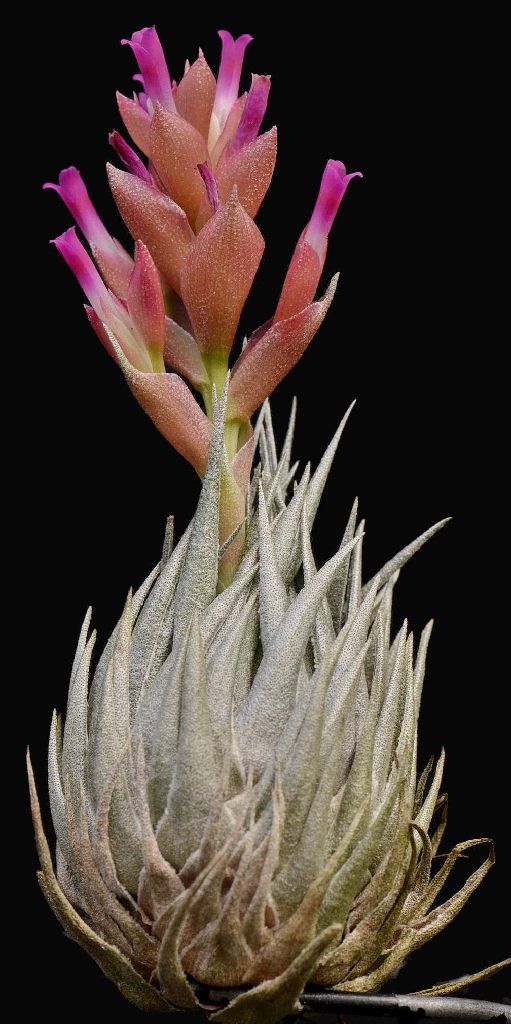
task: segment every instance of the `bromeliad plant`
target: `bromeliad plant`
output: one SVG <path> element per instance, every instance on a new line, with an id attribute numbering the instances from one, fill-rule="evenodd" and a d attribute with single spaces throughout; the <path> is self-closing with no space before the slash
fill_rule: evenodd
<path id="1" fill-rule="evenodd" d="M 45 838 L 30 765 L 31 795 L 43 891 L 68 935 L 83 946 L 130 1000 L 145 1011 L 166 1012 L 203 1005 L 200 986 L 244 987 L 233 1001 L 210 1013 L 214 1019 L 235 1024 L 272 1024 L 294 1009 L 308 980 L 345 992 L 373 991 L 392 976 L 404 958 L 450 922 L 489 870 L 493 852 L 450 900 L 433 906 L 459 854 L 486 839 L 459 844 L 432 870 L 447 818 L 441 789 L 443 754 L 430 778 L 432 761 L 417 781 L 417 722 L 431 623 L 425 628 L 416 652 L 405 622 L 394 638 L 391 631 L 392 594 L 401 566 L 441 526 L 439 522 L 387 563 L 375 578 L 362 585 L 362 528 L 355 503 L 337 554 L 317 570 L 309 537 L 346 416 L 313 476 L 307 469 L 289 494 L 299 464 L 290 465 L 295 409 L 279 456 L 266 399 L 300 357 L 321 324 L 335 292 L 336 277 L 321 300 L 315 298 L 333 222 L 351 177 L 340 161 L 328 160 L 312 216 L 298 239 L 274 315 L 247 340 L 229 373 L 229 359 L 242 309 L 263 255 L 264 241 L 253 220 L 271 181 L 276 151 L 276 129 L 260 134 L 271 80 L 255 74 L 249 92 L 238 96 L 243 56 L 250 37 L 221 32 L 222 57 L 216 82 L 201 52 L 178 84 L 172 80 L 154 27 L 135 33 L 129 42 L 138 62 L 143 92 L 118 99 L 122 120 L 145 160 L 115 131 L 109 138 L 125 169 L 107 168 L 115 201 L 136 243 L 133 257 L 106 231 L 75 168 L 66 169 L 55 186 L 89 245 L 91 257 L 72 227 L 54 242 L 86 293 L 89 321 L 154 424 L 204 479 L 195 517 L 175 548 L 169 519 L 161 562 L 126 606 L 88 684 L 95 637 L 87 613 L 73 666 L 65 724 L 54 714 L 49 747 L 49 791 L 56 836 L 56 870 Z M 250 476 L 256 447 L 261 461 Z M 264 404 L 254 429 L 250 418 Z M 457 982 L 432 991 L 455 991 Z"/>

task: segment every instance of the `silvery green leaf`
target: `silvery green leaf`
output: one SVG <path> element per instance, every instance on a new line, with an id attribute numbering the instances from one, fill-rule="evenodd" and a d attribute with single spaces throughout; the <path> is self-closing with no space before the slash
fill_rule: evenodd
<path id="1" fill-rule="evenodd" d="M 273 541 L 279 568 L 286 584 L 290 583 L 298 571 L 300 560 L 300 526 L 303 506 L 306 496 L 310 478 L 310 466 L 307 465 L 299 484 L 291 500 L 275 524 L 273 532 Z"/>
<path id="2" fill-rule="evenodd" d="M 398 635 L 397 642 L 397 652 L 394 666 L 390 676 L 386 696 L 376 730 L 373 774 L 380 788 L 385 785 L 393 756 L 399 709 L 406 682 L 406 665 L 405 654 L 407 635 L 407 624 L 405 620 Z"/>
<path id="3" fill-rule="evenodd" d="M 259 588 L 261 641 L 264 649 L 268 646 L 283 618 L 289 603 L 285 584 L 282 578 L 275 551 L 273 539 L 271 533 L 264 493 L 261 485 L 259 493 Z"/>
<path id="4" fill-rule="evenodd" d="M 50 731 L 48 751 L 48 785 L 50 805 L 53 824 L 59 845 L 68 863 L 71 863 L 71 853 L 69 841 L 65 803 L 62 781 L 62 735 L 61 722 L 55 710 L 52 716 Z"/>
<path id="5" fill-rule="evenodd" d="M 351 412 L 356 402 L 353 401 L 344 415 L 311 480 L 308 495 L 309 530 L 311 530 L 333 462 L 344 429 Z"/>
<path id="6" fill-rule="evenodd" d="M 274 500 L 280 510 L 284 508 L 287 489 L 293 477 L 290 477 L 290 462 L 296 417 L 296 398 L 293 398 L 287 431 L 279 461 L 268 493 L 268 508 L 271 508 Z M 297 462 L 293 468 L 295 473 L 298 467 Z"/>
<path id="7" fill-rule="evenodd" d="M 220 781 L 220 771 L 215 752 L 214 739 L 208 707 L 204 656 L 197 611 L 193 616 L 186 641 L 186 656 L 181 693 L 181 702 L 177 749 L 174 772 L 165 813 L 158 826 L 157 837 L 161 852 L 178 871 L 190 855 L 199 845 L 211 804 Z"/>
<path id="8" fill-rule="evenodd" d="M 162 563 L 162 569 L 138 618 L 133 633 L 133 652 L 130 671 L 130 698 L 131 720 L 133 721 L 141 696 L 159 671 L 169 652 L 174 613 L 173 600 L 186 555 L 190 534 L 189 527 L 166 561 Z"/>
<path id="9" fill-rule="evenodd" d="M 310 700 L 297 738 L 286 765 L 282 765 L 282 781 L 285 810 L 280 846 L 280 862 L 282 866 L 290 858 L 299 839 L 319 782 L 319 774 L 321 739 L 323 726 L 325 694 L 330 680 L 332 669 L 332 660 L 326 657 L 318 669 L 312 682 Z"/>
<path id="10" fill-rule="evenodd" d="M 385 564 L 379 572 L 380 586 L 383 586 L 394 574 L 397 570 L 401 569 L 412 556 L 437 532 L 450 521 L 450 516 L 441 520 L 432 526 L 417 538 L 399 552 Z M 371 585 L 372 580 L 364 586 L 364 594 Z"/>
<path id="11" fill-rule="evenodd" d="M 246 759 L 258 770 L 264 766 L 271 751 L 284 727 L 296 700 L 297 674 L 316 616 L 318 608 L 341 561 L 349 555 L 352 544 L 328 560 L 309 585 L 302 590 L 283 618 L 280 629 L 266 649 L 255 677 L 251 691 L 245 704 L 240 710 L 237 721 L 237 732 L 240 747 Z"/>
<path id="12" fill-rule="evenodd" d="M 445 761 L 445 751 L 442 749 L 440 757 L 437 763 L 433 780 L 425 800 L 416 817 L 416 821 L 421 827 L 427 831 L 431 822 L 439 794 L 442 780 Z"/>
<path id="13" fill-rule="evenodd" d="M 356 612 L 361 602 L 362 584 L 362 543 L 358 543 L 353 550 L 349 565 L 346 600 L 347 604 L 347 618 L 351 619 Z M 362 539 L 365 528 L 365 520 L 361 520 L 355 532 L 355 537 Z"/>
<path id="14" fill-rule="evenodd" d="M 97 695 L 101 690 L 108 667 L 111 659 L 116 636 L 120 623 L 120 619 L 104 648 L 95 671 L 91 686 L 89 698 L 89 719 L 94 712 Z M 142 609 L 160 572 L 160 564 L 157 564 L 134 594 L 132 600 L 132 617 L 135 624 Z"/>
<path id="15" fill-rule="evenodd" d="M 206 650 L 211 646 L 221 626 L 229 622 L 233 614 L 233 610 L 242 596 L 246 596 L 258 570 L 257 557 L 258 553 L 256 548 L 252 548 L 244 557 L 239 568 L 235 579 L 230 586 L 216 596 L 206 609 L 202 612 L 201 621 L 201 633 Z"/>
<path id="16" fill-rule="evenodd" d="M 267 399 L 263 404 L 264 422 L 264 426 L 267 442 L 270 471 L 273 477 L 277 470 L 278 462 L 277 451 L 272 419 L 270 403 Z"/>
<path id="17" fill-rule="evenodd" d="M 317 667 L 324 656 L 329 650 L 335 639 L 335 633 L 330 608 L 326 596 L 319 607 L 313 632 L 312 641 L 314 656 L 314 667 Z M 305 584 L 309 583 L 315 575 L 317 571 L 312 550 L 308 528 L 307 502 L 305 502 L 302 514 L 301 532 L 302 560 L 304 580 Z"/>
<path id="18" fill-rule="evenodd" d="M 62 761 L 62 776 L 68 775 L 73 785 L 78 786 L 83 780 L 88 740 L 88 691 L 90 663 L 96 639 L 95 630 L 86 644 L 82 655 L 74 671 L 69 690 L 67 708 L 63 738 Z"/>
<path id="19" fill-rule="evenodd" d="M 383 798 L 365 828 L 365 833 L 356 844 L 350 856 L 334 877 L 323 902 L 320 912 L 320 926 L 325 927 L 333 921 L 345 922 L 355 897 L 359 894 L 366 880 L 367 874 L 393 809 L 402 777 L 400 771 L 396 770 L 388 784 Z M 365 820 L 360 810 L 360 822 Z"/>
<path id="20" fill-rule="evenodd" d="M 172 553 L 174 545 L 174 515 L 169 515 L 167 519 L 165 531 L 164 540 L 162 551 L 162 567 L 167 562 Z"/>
<path id="21" fill-rule="evenodd" d="M 336 650 L 336 662 L 326 702 L 326 728 L 336 718 L 347 687 L 351 686 L 352 669 L 361 651 L 368 643 L 367 636 L 371 621 L 373 603 L 378 584 L 376 580 L 375 583 L 354 615 L 353 619 L 347 621 L 333 643 Z M 342 550 L 353 550 L 354 546 L 360 542 L 357 537 Z"/>
<path id="22" fill-rule="evenodd" d="M 426 663 L 426 657 L 433 626 L 433 620 L 429 620 L 421 635 L 415 664 L 414 677 L 415 699 L 418 713 L 420 707 L 422 692 Z"/>
<path id="23" fill-rule="evenodd" d="M 146 716 L 141 722 L 141 732 L 144 745 L 149 759 L 148 772 L 148 789 L 152 820 L 157 823 L 165 810 L 177 753 L 181 699 L 186 652 L 182 644 L 178 649 L 171 652 L 161 669 L 154 687 L 158 692 L 158 700 L 154 693 L 152 703 L 148 706 Z"/>
<path id="24" fill-rule="evenodd" d="M 72 667 L 71 671 L 70 682 L 72 683 L 83 656 L 88 638 L 92 615 L 92 607 L 88 607 L 81 629 Z"/>
<path id="25" fill-rule="evenodd" d="M 247 630 L 250 630 L 250 622 L 255 611 L 256 596 L 254 592 L 240 609 L 228 628 L 221 629 L 215 643 L 211 648 L 206 664 L 208 703 L 212 728 L 217 745 L 221 748 L 229 734 L 229 729 L 234 703 L 234 697 L 240 683 L 238 676 L 238 663 L 243 651 Z"/>
<path id="26" fill-rule="evenodd" d="M 345 611 L 345 598 L 349 568 L 349 563 L 343 563 L 333 580 L 328 596 L 334 624 L 336 632 L 338 632 L 346 618 Z M 343 536 L 341 546 L 344 546 L 352 540 L 355 534 L 356 524 L 358 509 L 358 498 L 355 498 Z"/>

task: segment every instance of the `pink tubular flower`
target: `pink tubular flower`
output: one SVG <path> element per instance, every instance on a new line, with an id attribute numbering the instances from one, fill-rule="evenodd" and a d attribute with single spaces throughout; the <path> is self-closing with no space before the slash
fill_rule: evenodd
<path id="1" fill-rule="evenodd" d="M 108 141 L 128 170 L 145 182 L 152 185 L 154 184 L 153 178 L 143 162 L 133 149 L 122 137 L 117 131 L 112 131 L 108 137 Z"/>
<path id="2" fill-rule="evenodd" d="M 329 160 L 324 171 L 318 195 L 311 218 L 300 236 L 289 266 L 274 317 L 274 322 L 285 319 L 297 313 L 313 300 L 325 261 L 329 234 L 342 199 L 351 179 L 355 177 L 362 177 L 361 172 L 346 173 L 345 165 L 341 161 Z"/>
<path id="3" fill-rule="evenodd" d="M 231 151 L 236 152 L 257 137 L 267 106 L 271 81 L 269 76 L 252 75 L 252 84 L 246 100 L 236 133 L 231 145 Z"/>
<path id="4" fill-rule="evenodd" d="M 133 266 L 132 259 L 119 243 L 109 234 L 91 201 L 78 169 L 72 166 L 61 171 L 58 184 L 48 182 L 43 185 L 43 189 L 52 189 L 60 196 L 89 243 L 105 278 L 110 287 L 119 295 L 125 296 Z"/>
<path id="5" fill-rule="evenodd" d="M 323 175 L 317 200 L 310 220 L 305 230 L 304 238 L 315 250 L 320 258 L 324 258 L 324 254 L 329 234 L 341 202 L 349 183 L 355 177 L 362 177 L 361 172 L 353 172 L 347 175 L 345 165 L 340 161 L 331 159 L 327 163 Z"/>
<path id="6" fill-rule="evenodd" d="M 131 39 L 121 39 L 122 45 L 129 45 L 133 51 L 139 67 L 144 93 L 153 104 L 158 102 L 171 111 L 175 111 L 175 107 L 170 76 L 162 47 L 155 27 L 148 27 L 133 33 Z"/>
<path id="7" fill-rule="evenodd" d="M 245 50 L 253 37 L 247 34 L 242 35 L 235 40 L 227 30 L 220 30 L 218 34 L 221 40 L 222 46 L 221 59 L 212 114 L 210 132 L 210 150 L 212 149 L 224 127 L 228 116 L 238 97 L 239 86 Z"/>

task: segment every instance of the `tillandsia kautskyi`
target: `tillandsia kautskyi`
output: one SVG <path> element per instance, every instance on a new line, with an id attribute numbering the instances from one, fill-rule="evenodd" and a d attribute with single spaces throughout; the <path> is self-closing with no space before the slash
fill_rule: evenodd
<path id="1" fill-rule="evenodd" d="M 446 826 L 446 801 L 441 792 L 443 755 L 417 778 L 417 724 L 431 623 L 415 648 L 405 621 L 394 636 L 391 625 L 393 592 L 401 567 L 445 521 L 437 523 L 385 564 L 378 575 L 362 583 L 362 523 L 355 502 L 336 555 L 317 569 L 311 546 L 311 530 L 349 409 L 315 472 L 291 462 L 295 406 L 279 453 L 267 398 L 302 355 L 317 331 L 333 299 L 337 278 L 316 298 L 331 228 L 353 174 L 338 160 L 328 159 L 310 218 L 298 238 L 274 313 L 246 340 L 230 369 L 229 361 L 242 311 L 263 255 L 264 241 L 254 219 L 270 184 L 276 157 L 277 129 L 262 131 L 271 78 L 254 74 L 248 92 L 238 94 L 244 53 L 252 37 L 221 31 L 221 62 L 216 80 L 201 51 L 178 83 L 171 78 L 156 29 L 146 27 L 127 40 L 138 64 L 141 90 L 131 98 L 118 94 L 119 112 L 136 150 L 116 130 L 109 136 L 119 164 L 107 166 L 113 197 L 135 243 L 132 255 L 106 230 L 76 168 L 67 168 L 52 185 L 72 214 L 88 249 L 72 227 L 53 241 L 85 291 L 87 317 L 135 396 L 163 435 L 203 478 L 194 520 L 174 546 L 172 517 L 167 524 L 161 561 L 126 605 L 89 681 L 95 638 L 85 617 L 73 666 L 65 722 L 53 714 L 48 757 L 50 803 L 57 840 L 55 866 L 43 830 L 30 763 L 29 772 L 42 890 L 64 929 L 136 1006 L 156 1013 L 201 1007 L 201 985 L 243 988 L 229 1003 L 209 1012 L 212 1019 L 237 1024 L 272 1024 L 297 1008 L 306 982 L 354 993 L 376 991 L 392 976 L 405 957 L 448 925 L 493 864 L 493 848 L 456 894 L 440 904 L 437 898 L 459 855 L 487 838 L 458 844 L 431 870 Z M 428 990 L 445 994 L 469 983 L 466 978 Z M 473 976 L 486 977 L 503 963 Z"/>

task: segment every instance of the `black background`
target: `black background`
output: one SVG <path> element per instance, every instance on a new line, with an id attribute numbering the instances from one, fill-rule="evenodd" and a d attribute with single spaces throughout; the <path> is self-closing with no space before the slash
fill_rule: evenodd
<path id="1" fill-rule="evenodd" d="M 40 612 L 31 596 L 20 617 L 28 625 L 28 680 L 19 681 L 23 725 L 15 771 L 19 794 L 25 923 L 29 921 L 35 982 L 23 996 L 33 1011 L 50 1009 L 75 985 L 83 1013 L 104 1010 L 137 1016 L 87 957 L 64 938 L 38 892 L 21 769 L 22 744 L 28 739 L 43 792 L 46 735 L 52 706 L 65 707 L 67 677 L 82 616 L 91 602 L 101 641 L 108 636 L 130 584 L 137 584 L 158 559 L 165 516 L 173 511 L 180 533 L 193 511 L 199 487 L 193 472 L 166 444 L 134 402 L 122 378 L 87 325 L 79 287 L 47 240 L 69 226 L 69 215 L 53 194 L 40 192 L 40 184 L 73 162 L 81 169 L 94 200 L 114 234 L 126 239 L 106 185 L 107 131 L 120 126 L 114 89 L 129 93 L 133 59 L 117 40 L 155 20 L 175 76 L 201 45 L 215 71 L 219 52 L 216 27 L 254 34 L 246 67 L 274 75 L 267 125 L 279 125 L 279 157 L 274 182 L 258 219 L 268 247 L 241 325 L 250 330 L 271 315 L 294 241 L 308 219 L 326 158 L 335 157 L 366 176 L 351 185 L 333 231 L 323 282 L 339 268 L 342 282 L 329 316 L 304 358 L 274 396 L 272 411 L 281 432 L 293 393 L 300 399 L 295 456 L 316 463 L 348 403 L 357 399 L 315 529 L 315 552 L 322 560 L 336 548 L 355 493 L 366 518 L 366 575 L 435 520 L 450 514 L 454 520 L 405 570 L 398 588 L 396 624 L 406 613 L 418 631 L 432 614 L 436 618 L 422 712 L 421 763 L 445 744 L 450 802 L 449 845 L 472 836 L 494 836 L 498 864 L 453 925 L 405 965 L 394 987 L 407 991 L 476 970 L 509 954 L 508 686 L 508 627 L 500 593 L 508 513 L 503 491 L 508 463 L 502 439 L 508 403 L 493 312 L 500 271 L 488 228 L 497 226 L 499 211 L 493 200 L 495 170 L 484 165 L 493 141 L 480 88 L 488 25 L 428 20 L 424 5 L 412 17 L 398 8 L 342 12 L 336 29 L 324 3 L 278 27 L 271 18 L 272 6 L 201 13 L 197 7 L 110 5 L 108 17 L 93 7 L 35 18 L 30 35 L 30 115 L 22 128 L 25 224 L 30 233 L 31 268 L 30 365 L 21 412 L 30 419 L 29 441 L 21 444 L 19 481 L 24 573 L 35 576 Z M 471 990 L 473 995 L 496 1000 L 511 992 L 509 972 Z M 455 874 L 458 883 L 482 854 L 477 851 Z M 18 311 L 27 324 L 28 303 Z"/>

